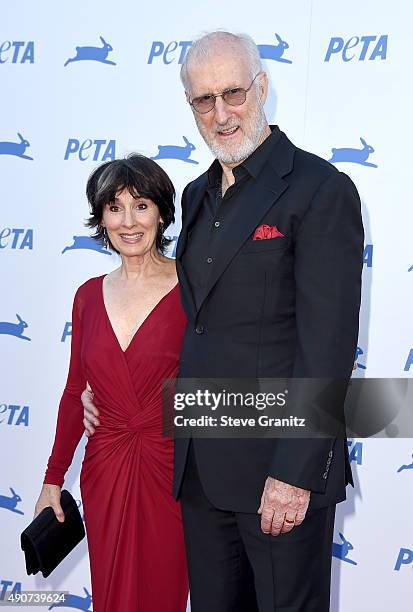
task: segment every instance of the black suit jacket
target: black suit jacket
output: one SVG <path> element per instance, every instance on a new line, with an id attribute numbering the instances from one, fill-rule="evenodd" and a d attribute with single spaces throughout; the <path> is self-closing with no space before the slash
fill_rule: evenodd
<path id="1" fill-rule="evenodd" d="M 207 172 L 186 186 L 182 198 L 182 227 L 176 255 L 182 302 L 188 321 L 182 348 L 179 376 L 184 378 L 201 377 L 235 378 L 252 377 L 334 377 L 348 379 L 351 375 L 357 343 L 364 237 L 358 192 L 349 177 L 321 158 L 296 148 L 277 127 L 278 139 L 267 162 L 257 177 L 244 186 L 232 211 L 220 230 L 221 242 L 201 303 L 196 308 L 182 261 L 183 252 L 190 247 L 188 232 L 195 220 L 207 186 Z M 311 491 L 310 508 L 326 506 L 344 500 L 346 483 L 353 484 L 345 437 L 335 438 L 303 439 L 193 439 L 200 476 L 207 497 L 220 509 L 255 513 L 258 508 L 266 477 L 270 476 Z M 176 439 L 175 447 L 174 494 L 178 498 L 184 472 L 189 440 Z M 285 237 L 252 241 L 252 234 L 260 224 L 276 225 Z"/>

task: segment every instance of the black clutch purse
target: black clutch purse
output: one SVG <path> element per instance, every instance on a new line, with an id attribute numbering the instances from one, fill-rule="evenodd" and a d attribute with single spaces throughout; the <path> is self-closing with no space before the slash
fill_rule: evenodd
<path id="1" fill-rule="evenodd" d="M 21 547 L 25 554 L 26 570 L 28 575 L 35 574 L 40 570 L 45 579 L 85 536 L 85 531 L 82 518 L 73 496 L 66 490 L 61 490 L 61 505 L 66 519 L 62 524 L 58 521 L 52 508 L 47 506 L 42 511 L 21 534 Z"/>

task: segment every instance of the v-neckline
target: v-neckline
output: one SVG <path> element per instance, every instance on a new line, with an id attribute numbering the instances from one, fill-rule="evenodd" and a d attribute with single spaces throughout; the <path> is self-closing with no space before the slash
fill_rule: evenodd
<path id="1" fill-rule="evenodd" d="M 101 300 L 102 304 L 105 315 L 115 340 L 121 352 L 125 355 L 137 336 L 140 331 L 158 308 L 170 294 L 178 288 L 180 282 L 178 282 L 165 294 L 162 297 L 149 312 L 137 329 L 135 330 L 129 343 L 125 349 L 123 349 L 115 332 L 108 313 L 105 302 L 104 297 L 103 286 L 104 278 L 108 275 L 106 274 L 101 277 L 101 292 L 100 290 Z"/>

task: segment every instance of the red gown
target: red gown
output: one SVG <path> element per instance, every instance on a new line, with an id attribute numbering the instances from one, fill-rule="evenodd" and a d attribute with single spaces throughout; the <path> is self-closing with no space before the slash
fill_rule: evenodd
<path id="1" fill-rule="evenodd" d="M 186 560 L 180 506 L 172 497 L 173 455 L 173 440 L 162 437 L 161 416 L 161 380 L 176 376 L 183 334 L 186 321 L 180 302 L 178 284 L 163 297 L 140 326 L 126 350 L 122 350 L 110 323 L 103 300 L 103 276 L 90 279 L 78 289 L 73 303 L 71 357 L 67 383 L 60 403 L 55 439 L 44 482 L 61 486 L 83 432 L 83 409 L 80 396 L 88 380 L 94 393 L 94 402 L 100 412 L 100 425 L 87 443 L 81 473 L 80 482 L 89 551 L 94 612 L 185 612 L 188 590 Z"/>

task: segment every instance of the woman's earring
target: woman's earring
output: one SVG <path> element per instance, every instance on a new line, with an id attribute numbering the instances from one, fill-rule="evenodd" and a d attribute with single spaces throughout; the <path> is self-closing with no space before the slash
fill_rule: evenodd
<path id="1" fill-rule="evenodd" d="M 109 243 L 107 231 L 106 227 L 103 227 L 102 237 L 103 247 L 107 249 L 109 245 Z"/>

